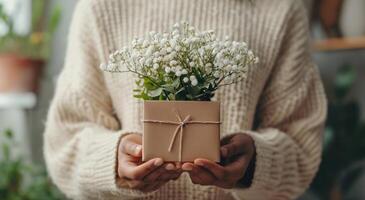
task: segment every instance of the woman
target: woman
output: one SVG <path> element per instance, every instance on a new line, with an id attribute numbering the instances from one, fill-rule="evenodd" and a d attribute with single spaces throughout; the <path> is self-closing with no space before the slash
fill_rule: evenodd
<path id="1" fill-rule="evenodd" d="M 277 199 L 294 199 L 307 189 L 320 164 L 322 129 L 326 113 L 326 100 L 318 72 L 311 60 L 308 45 L 308 23 L 305 9 L 301 1 L 287 0 L 275 1 L 269 0 L 82 0 L 77 5 L 70 33 L 68 51 L 65 66 L 60 76 L 56 93 L 49 112 L 45 135 L 45 156 L 49 172 L 54 181 L 67 196 L 74 199 Z M 260 58 L 260 66 L 250 68 L 246 79 L 240 83 L 220 89 L 214 99 L 221 102 L 223 117 L 221 155 L 226 162 L 218 164 L 198 158 L 194 163 L 168 164 L 158 157 L 141 164 L 142 104 L 132 97 L 134 82 L 131 74 L 111 74 L 102 72 L 98 66 L 107 61 L 109 53 L 129 43 L 135 37 L 140 37 L 151 31 L 163 32 L 179 21 L 186 21 L 200 30 L 215 30 L 219 37 L 230 36 L 233 40 L 246 42 Z"/>

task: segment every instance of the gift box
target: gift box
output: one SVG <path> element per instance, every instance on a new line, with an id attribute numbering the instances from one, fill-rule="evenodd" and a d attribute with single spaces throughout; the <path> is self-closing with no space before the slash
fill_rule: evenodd
<path id="1" fill-rule="evenodd" d="M 197 158 L 202 158 L 211 160 L 216 162 L 220 162 L 220 106 L 219 102 L 198 101 L 144 101 L 143 138 L 143 162 L 153 158 L 161 158 L 165 161 L 170 162 L 170 161 L 189 162 L 193 161 Z"/>

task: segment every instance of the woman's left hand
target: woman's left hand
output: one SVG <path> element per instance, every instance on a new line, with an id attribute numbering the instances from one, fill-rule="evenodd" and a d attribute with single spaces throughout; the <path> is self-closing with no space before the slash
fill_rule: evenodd
<path id="1" fill-rule="evenodd" d="M 238 182 L 244 177 L 247 169 L 251 161 L 254 157 L 255 153 L 255 148 L 253 139 L 249 136 L 245 134 L 235 134 L 222 140 L 221 149 L 222 165 L 205 159 L 197 159 L 192 163 L 183 163 L 182 169 L 189 172 L 191 179 L 194 184 L 207 185 L 212 185 L 223 188 L 229 189 L 235 187 Z"/>

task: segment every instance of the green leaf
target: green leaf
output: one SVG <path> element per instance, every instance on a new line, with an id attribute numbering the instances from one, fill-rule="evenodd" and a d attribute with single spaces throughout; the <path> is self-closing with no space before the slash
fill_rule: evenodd
<path id="1" fill-rule="evenodd" d="M 170 93 L 168 96 L 168 99 L 171 100 L 177 100 L 174 94 Z"/>
<path id="2" fill-rule="evenodd" d="M 176 93 L 177 94 L 181 93 L 181 92 L 185 91 L 185 88 L 183 87 L 179 89 Z"/>
<path id="3" fill-rule="evenodd" d="M 33 30 L 31 31 L 36 31 L 34 32 L 40 31 L 38 25 L 39 27 L 39 22 L 45 14 L 46 1 L 42 0 L 33 0 L 32 3 L 32 26 Z"/>
<path id="4" fill-rule="evenodd" d="M 170 93 L 174 93 L 175 92 L 175 88 L 170 86 L 166 84 L 167 85 L 160 86 L 162 87 L 164 91 L 166 91 Z"/>
<path id="5" fill-rule="evenodd" d="M 156 86 L 149 78 L 145 77 L 144 80 L 144 88 L 148 90 L 153 90 L 157 89 Z"/>
<path id="6" fill-rule="evenodd" d="M 8 144 L 3 144 L 2 148 L 3 154 L 5 160 L 9 160 L 10 158 L 10 148 Z"/>
<path id="7" fill-rule="evenodd" d="M 164 95 L 161 93 L 160 97 L 159 95 L 159 100 L 165 100 Z"/>
<path id="8" fill-rule="evenodd" d="M 332 128 L 328 127 L 326 127 L 324 133 L 324 138 L 323 142 L 324 150 L 328 150 L 327 149 L 333 140 L 334 136 L 334 132 Z"/>
<path id="9" fill-rule="evenodd" d="M 159 97 L 163 91 L 163 89 L 161 88 L 157 88 L 159 89 L 152 90 L 148 92 L 148 95 L 151 97 Z"/>
<path id="10" fill-rule="evenodd" d="M 9 33 L 7 34 L 12 35 L 13 33 L 13 22 L 9 15 L 6 13 L 4 9 L 2 4 L 0 4 L 0 20 L 6 25 L 9 30 Z"/>
<path id="11" fill-rule="evenodd" d="M 337 98 L 341 99 L 345 97 L 348 93 L 352 87 L 356 79 L 356 74 L 355 70 L 352 66 L 346 65 L 345 65 L 338 70 L 335 80 L 335 91 Z"/>
<path id="12" fill-rule="evenodd" d="M 48 26 L 48 30 L 51 35 L 53 35 L 57 28 L 61 18 L 62 12 L 61 6 L 59 5 L 58 5 L 54 7 L 52 13 Z"/>
<path id="13" fill-rule="evenodd" d="M 170 85 L 175 88 L 179 87 L 180 83 L 180 79 L 178 79 L 174 80 L 174 82 Z"/>
<path id="14" fill-rule="evenodd" d="M 8 130 L 4 130 L 6 131 L 4 132 L 6 137 L 10 139 L 13 138 L 13 133 L 10 129 L 6 129 Z"/>

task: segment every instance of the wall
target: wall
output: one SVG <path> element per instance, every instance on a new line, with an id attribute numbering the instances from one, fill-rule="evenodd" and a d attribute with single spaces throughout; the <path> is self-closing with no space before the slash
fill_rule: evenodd
<path id="1" fill-rule="evenodd" d="M 42 136 L 44 129 L 44 124 L 48 110 L 48 108 L 52 98 L 57 77 L 63 66 L 67 41 L 67 37 L 70 23 L 75 5 L 78 2 L 75 0 L 51 0 L 51 5 L 49 6 L 61 5 L 62 9 L 62 19 L 58 28 L 55 34 L 55 37 L 52 46 L 53 46 L 50 60 L 46 67 L 44 75 L 42 79 L 41 90 L 40 95 L 38 99 L 38 105 L 35 110 L 31 111 L 29 117 L 31 128 L 30 132 L 32 140 L 31 142 L 33 147 L 33 159 L 36 161 L 41 162 L 43 157 L 42 146 Z"/>

